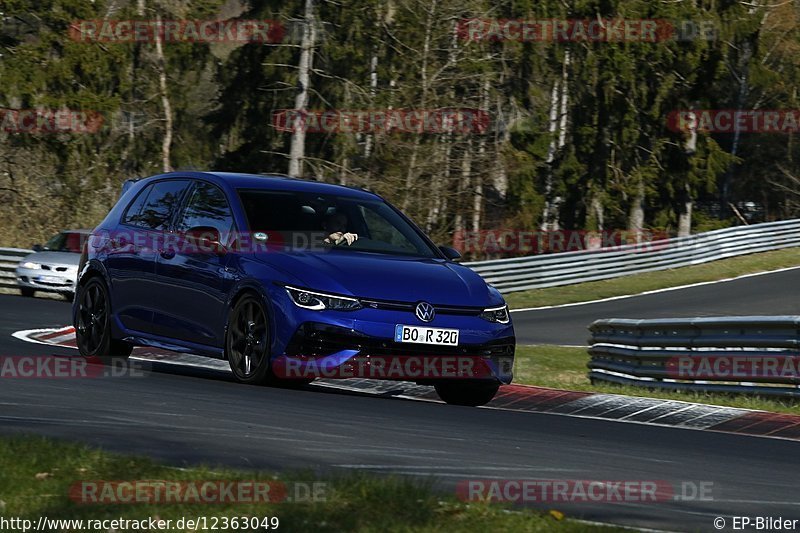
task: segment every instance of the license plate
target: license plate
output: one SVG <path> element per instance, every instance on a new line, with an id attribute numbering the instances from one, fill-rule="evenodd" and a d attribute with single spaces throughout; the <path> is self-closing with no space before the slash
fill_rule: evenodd
<path id="1" fill-rule="evenodd" d="M 453 329 L 431 328 L 426 327 L 402 325 L 398 324 L 395 329 L 395 342 L 457 346 L 458 344 L 459 331 Z"/>
<path id="2" fill-rule="evenodd" d="M 40 276 L 36 278 L 36 280 L 37 281 L 44 283 L 59 283 L 63 281 L 62 278 L 54 276 Z"/>

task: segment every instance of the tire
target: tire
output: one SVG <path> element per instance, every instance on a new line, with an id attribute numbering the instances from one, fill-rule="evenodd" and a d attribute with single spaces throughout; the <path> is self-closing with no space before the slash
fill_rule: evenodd
<path id="1" fill-rule="evenodd" d="M 269 348 L 270 342 L 270 336 L 266 312 L 260 298 L 253 294 L 246 294 L 237 302 L 229 316 L 225 345 L 225 354 L 235 379 L 241 383 L 290 388 L 297 388 L 311 383 L 314 379 L 282 379 L 277 377 L 272 373 Z M 251 336 L 248 348 L 248 332 Z"/>
<path id="2" fill-rule="evenodd" d="M 33 297 L 36 290 L 30 287 L 19 287 L 20 292 L 23 297 Z"/>
<path id="3" fill-rule="evenodd" d="M 74 324 L 77 344 L 80 354 L 84 357 L 96 359 L 106 363 L 116 359 L 128 359 L 134 347 L 130 344 L 113 338 L 110 325 L 111 315 L 111 310 L 107 287 L 100 277 L 93 277 L 85 284 L 78 288 L 77 297 L 79 301 Z"/>
<path id="4" fill-rule="evenodd" d="M 270 336 L 266 312 L 260 298 L 252 294 L 246 294 L 238 300 L 229 316 L 225 345 L 225 354 L 235 379 L 242 383 L 259 385 L 267 383 L 270 373 L 270 355 L 269 350 Z"/>
<path id="5" fill-rule="evenodd" d="M 457 381 L 440 383 L 435 385 L 436 392 L 442 400 L 448 404 L 474 407 L 484 405 L 493 399 L 499 388 L 499 383 L 486 383 Z"/>

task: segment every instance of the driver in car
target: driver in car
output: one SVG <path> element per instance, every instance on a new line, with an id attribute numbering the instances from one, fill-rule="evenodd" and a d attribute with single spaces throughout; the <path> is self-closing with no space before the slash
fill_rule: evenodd
<path id="1" fill-rule="evenodd" d="M 329 235 L 322 241 L 327 244 L 338 245 L 345 243 L 349 246 L 359 238 L 357 234 L 346 232 L 348 220 L 345 214 L 339 212 L 335 212 L 330 214 L 326 215 L 323 225 L 325 231 Z"/>

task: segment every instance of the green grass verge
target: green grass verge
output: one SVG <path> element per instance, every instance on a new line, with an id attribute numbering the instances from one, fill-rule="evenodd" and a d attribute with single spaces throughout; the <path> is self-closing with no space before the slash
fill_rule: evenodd
<path id="1" fill-rule="evenodd" d="M 587 375 L 587 364 L 589 357 L 586 348 L 578 348 L 544 345 L 535 346 L 517 346 L 514 374 L 514 383 L 580 391 L 619 394 L 684 401 L 785 413 L 800 415 L 800 403 L 792 401 L 751 396 L 683 391 L 669 392 L 636 387 L 610 384 L 590 384 Z"/>
<path id="2" fill-rule="evenodd" d="M 54 441 L 38 437 L 2 437 L 0 441 L 0 473 L 0 517 L 32 520 L 35 525 L 39 518 L 98 520 L 123 518 L 137 520 L 154 517 L 175 522 L 182 517 L 279 517 L 279 531 L 339 532 L 344 531 L 378 532 L 537 531 L 573 532 L 594 531 L 620 531 L 620 528 L 592 526 L 566 519 L 553 512 L 545 514 L 522 508 L 513 509 L 495 504 L 461 502 L 453 495 L 442 495 L 433 490 L 432 484 L 403 478 L 355 474 L 325 479 L 325 500 L 308 503 L 223 504 L 77 504 L 68 497 L 69 488 L 76 482 L 88 480 L 129 480 L 191 481 L 222 480 L 319 482 L 310 472 L 285 474 L 278 477 L 265 473 L 203 468 L 178 469 L 158 464 L 149 459 L 111 454 L 81 445 Z"/>
<path id="3" fill-rule="evenodd" d="M 517 309 L 587 301 L 625 295 L 701 282 L 713 281 L 748 274 L 796 266 L 800 265 L 800 248 L 789 248 L 783 250 L 773 251 L 721 260 L 705 264 L 648 273 L 626 276 L 614 279 L 557 287 L 516 292 L 505 295 L 507 302 L 512 309 Z"/>

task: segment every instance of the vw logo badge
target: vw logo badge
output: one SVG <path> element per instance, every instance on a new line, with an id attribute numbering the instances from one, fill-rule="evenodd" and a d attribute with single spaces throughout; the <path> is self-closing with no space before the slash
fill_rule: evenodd
<path id="1" fill-rule="evenodd" d="M 430 304 L 426 302 L 421 302 L 416 305 L 415 314 L 418 319 L 424 322 L 429 322 L 433 320 L 435 316 L 435 312 L 434 307 Z"/>

